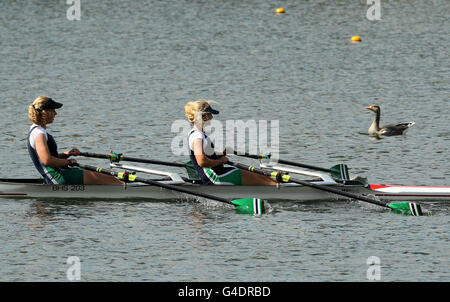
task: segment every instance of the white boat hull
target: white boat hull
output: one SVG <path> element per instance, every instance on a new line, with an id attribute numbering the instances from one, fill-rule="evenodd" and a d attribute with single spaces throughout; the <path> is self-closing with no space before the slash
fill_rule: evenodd
<path id="1" fill-rule="evenodd" d="M 115 185 L 53 185 L 28 182 L 7 180 L 8 181 L 0 181 L 0 197 L 9 198 L 54 199 L 93 199 L 107 200 L 111 199 L 124 200 L 170 200 L 190 197 L 189 195 L 168 190 L 159 187 L 141 184 Z M 233 199 L 255 197 L 267 200 L 313 201 L 320 200 L 345 200 L 349 198 L 313 188 L 295 184 L 281 184 L 278 188 L 274 186 L 232 186 L 202 185 L 185 183 L 183 184 L 173 184 L 193 191 L 206 193 L 224 198 Z M 357 185 L 346 185 L 338 184 L 328 186 L 345 191 L 364 195 L 390 201 L 422 201 L 441 200 L 450 201 L 450 187 L 403 186 Z M 171 184 L 171 181 L 165 183 Z"/>

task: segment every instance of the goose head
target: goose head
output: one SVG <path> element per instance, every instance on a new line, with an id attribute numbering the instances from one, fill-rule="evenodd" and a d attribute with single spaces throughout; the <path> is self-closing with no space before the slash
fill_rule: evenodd
<path id="1" fill-rule="evenodd" d="M 370 110 L 376 113 L 379 113 L 380 111 L 380 106 L 376 105 L 372 105 L 365 108 L 369 110 Z"/>

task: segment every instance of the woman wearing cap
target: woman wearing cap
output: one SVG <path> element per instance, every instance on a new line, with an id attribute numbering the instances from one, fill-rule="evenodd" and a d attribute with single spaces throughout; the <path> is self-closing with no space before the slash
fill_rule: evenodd
<path id="1" fill-rule="evenodd" d="M 226 167 L 222 165 L 228 161 L 227 157 L 223 155 L 218 155 L 214 150 L 214 145 L 207 136 L 204 131 L 204 126 L 209 124 L 214 115 L 220 112 L 213 109 L 208 101 L 199 100 L 187 103 L 184 108 L 189 122 L 193 125 L 193 129 L 188 134 L 188 143 L 191 162 L 194 166 L 203 184 L 232 185 L 276 185 L 277 183 L 265 176 L 253 173 L 233 167 Z"/>
<path id="2" fill-rule="evenodd" d="M 76 156 L 81 153 L 76 147 L 63 153 L 58 153 L 57 145 L 54 139 L 48 132 L 46 128 L 48 124 L 52 123 L 56 115 L 55 109 L 61 108 L 62 104 L 55 101 L 49 97 L 40 96 L 29 106 L 28 111 L 29 120 L 33 123 L 30 128 L 28 136 L 28 150 L 31 158 L 36 168 L 45 179 L 46 183 L 57 184 L 121 184 L 121 181 L 111 176 L 90 171 L 86 171 L 76 167 L 69 167 L 69 165 L 76 164 L 76 160 L 68 158 L 71 156 Z"/>

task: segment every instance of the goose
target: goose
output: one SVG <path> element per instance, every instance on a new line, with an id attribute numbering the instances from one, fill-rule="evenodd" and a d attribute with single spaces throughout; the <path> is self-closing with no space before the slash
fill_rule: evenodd
<path id="1" fill-rule="evenodd" d="M 408 128 L 409 128 L 416 123 L 413 121 L 408 123 L 392 124 L 385 125 L 381 127 L 379 125 L 381 111 L 380 106 L 376 105 L 372 105 L 365 108 L 372 111 L 376 114 L 373 122 L 368 130 L 369 135 L 374 136 L 392 136 L 405 134 Z"/>

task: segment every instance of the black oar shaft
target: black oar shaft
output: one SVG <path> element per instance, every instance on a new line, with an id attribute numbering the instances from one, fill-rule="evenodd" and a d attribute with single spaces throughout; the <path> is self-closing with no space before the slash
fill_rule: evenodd
<path id="1" fill-rule="evenodd" d="M 330 172 L 330 169 L 328 169 L 311 165 L 294 162 L 280 159 L 278 159 L 277 162 L 283 164 L 305 168 L 311 169 L 313 170 L 317 170 L 325 172 Z M 261 156 L 247 153 L 242 154 L 236 151 L 234 151 L 234 154 L 240 156 L 242 156 L 255 159 L 261 159 Z"/>
<path id="2" fill-rule="evenodd" d="M 185 165 L 180 163 L 161 161 L 157 160 L 145 159 L 122 156 L 121 155 L 120 160 L 125 161 L 136 162 L 152 164 L 169 166 L 178 167 L 185 167 Z M 86 152 L 81 152 L 80 155 L 81 156 L 94 158 L 109 159 L 112 157 L 108 154 L 101 154 Z"/>
<path id="3" fill-rule="evenodd" d="M 177 186 L 167 184 L 159 182 L 154 180 L 137 177 L 133 180 L 136 182 L 146 183 L 147 184 L 164 188 L 170 190 L 192 195 L 222 202 L 232 204 L 231 200 L 215 196 L 205 193 L 200 192 L 196 192 Z M 117 177 L 120 176 L 118 172 L 108 169 L 100 168 L 88 165 L 81 164 L 77 164 L 77 166 L 83 169 Z"/>
<path id="4" fill-rule="evenodd" d="M 368 202 L 374 204 L 389 208 L 387 203 L 356 194 L 339 190 L 334 188 L 319 185 L 309 182 L 298 179 L 290 176 L 289 181 L 295 183 L 315 188 L 321 190 L 340 195 Z M 227 164 L 234 166 L 241 169 L 246 170 L 253 172 L 271 177 L 273 172 L 269 172 L 255 167 L 245 165 L 238 163 L 228 161 Z"/>
<path id="5" fill-rule="evenodd" d="M 320 167 L 310 165 L 306 164 L 298 163 L 285 160 L 278 159 L 278 163 L 284 164 L 301 167 L 304 168 L 312 169 L 313 170 L 317 170 L 325 172 L 330 172 L 330 169 L 328 169 Z"/>

